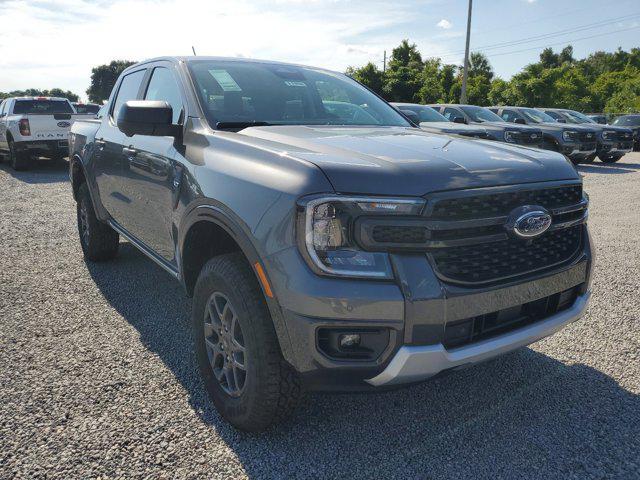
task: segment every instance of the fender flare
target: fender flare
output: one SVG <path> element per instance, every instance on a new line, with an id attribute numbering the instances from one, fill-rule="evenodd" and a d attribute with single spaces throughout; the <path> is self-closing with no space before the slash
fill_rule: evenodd
<path id="1" fill-rule="evenodd" d="M 282 311 L 274 291 L 272 299 L 265 293 L 262 284 L 259 279 L 254 265 L 258 263 L 262 266 L 268 281 L 272 285 L 269 279 L 269 267 L 264 261 L 250 236 L 250 228 L 243 222 L 225 205 L 212 199 L 198 199 L 188 207 L 182 219 L 178 230 L 177 257 L 179 263 L 180 279 L 184 289 L 189 294 L 183 269 L 183 254 L 184 244 L 188 233 L 193 225 L 203 221 L 210 222 L 223 229 L 239 246 L 242 252 L 247 259 L 263 292 L 263 297 L 270 313 L 283 356 L 288 363 L 293 364 L 293 349 Z"/>

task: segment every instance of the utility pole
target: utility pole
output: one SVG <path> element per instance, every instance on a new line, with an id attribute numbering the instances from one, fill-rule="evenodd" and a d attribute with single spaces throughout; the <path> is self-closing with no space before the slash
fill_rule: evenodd
<path id="1" fill-rule="evenodd" d="M 463 74 L 461 95 L 460 100 L 460 104 L 467 104 L 467 85 L 469 62 L 469 57 L 470 35 L 471 24 L 472 10 L 472 0 L 469 0 L 468 12 L 468 16 L 466 38 L 466 42 Z"/>
<path id="2" fill-rule="evenodd" d="M 386 50 L 384 50 L 383 65 L 383 74 L 386 73 Z"/>

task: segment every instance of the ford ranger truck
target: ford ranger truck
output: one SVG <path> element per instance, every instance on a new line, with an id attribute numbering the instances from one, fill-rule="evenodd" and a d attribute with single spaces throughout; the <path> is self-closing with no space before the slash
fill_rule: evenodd
<path id="1" fill-rule="evenodd" d="M 80 245 L 88 262 L 115 259 L 121 238 L 128 241 L 177 280 L 193 299 L 192 318 L 196 356 L 205 387 L 222 417 L 241 430 L 262 430 L 288 416 L 303 391 L 381 390 L 422 381 L 444 372 L 465 368 L 547 337 L 582 316 L 588 303 L 593 259 L 587 224 L 588 198 L 574 166 L 560 153 L 427 132 L 415 127 L 389 104 L 346 75 L 322 69 L 281 63 L 209 57 L 166 57 L 135 64 L 119 76 L 102 119 L 75 121 L 70 134 L 70 177 L 77 210 Z M 153 292 L 141 292 L 139 302 L 152 301 Z"/>
<path id="2" fill-rule="evenodd" d="M 4 100 L 0 106 L 0 153 L 3 153 L 15 170 L 26 170 L 30 168 L 33 156 L 42 156 L 56 160 L 60 159 L 67 155 L 68 149 L 68 136 L 72 120 L 72 116 L 75 112 L 71 104 L 66 98 L 48 97 L 12 97 Z"/>
<path id="3" fill-rule="evenodd" d="M 599 124 L 585 115 L 579 112 L 571 110 L 563 109 L 537 108 L 560 123 L 574 125 L 583 125 L 598 131 L 596 156 L 604 163 L 614 163 L 621 159 L 625 154 L 633 151 L 633 143 L 634 145 L 633 132 L 631 129 L 618 126 Z"/>
<path id="4" fill-rule="evenodd" d="M 542 144 L 542 133 L 540 129 L 524 125 L 510 124 L 505 121 L 487 108 L 471 105 L 447 104 L 435 104 L 430 106 L 449 120 L 455 122 L 475 126 L 479 126 L 485 129 L 487 133 L 488 139 L 513 144 L 530 147 L 540 148 Z"/>
<path id="5" fill-rule="evenodd" d="M 525 107 L 501 106 L 488 108 L 507 122 L 535 126 L 542 131 L 543 139 L 542 148 L 563 153 L 575 164 L 592 162 L 596 155 L 597 139 L 598 131 L 585 125 L 566 125 L 560 124 L 552 117 L 536 109 Z"/>
<path id="6" fill-rule="evenodd" d="M 453 134 L 482 139 L 488 139 L 489 137 L 485 129 L 479 126 L 473 126 L 462 123 L 455 123 L 449 120 L 431 107 L 425 105 L 406 103 L 392 103 L 390 104 L 397 109 L 415 123 L 419 125 L 421 129 L 435 133 L 439 133 L 451 135 Z"/>

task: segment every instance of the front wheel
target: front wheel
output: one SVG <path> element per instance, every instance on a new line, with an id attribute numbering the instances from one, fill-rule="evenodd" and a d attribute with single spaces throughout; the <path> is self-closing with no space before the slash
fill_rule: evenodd
<path id="1" fill-rule="evenodd" d="M 603 156 L 599 156 L 599 158 L 601 162 L 609 164 L 614 163 L 618 161 L 623 157 L 621 156 L 607 156 L 609 157 Z"/>
<path id="2" fill-rule="evenodd" d="M 301 395 L 301 388 L 297 375 L 283 360 L 276 334 L 262 291 L 251 268 L 245 258 L 238 252 L 213 258 L 202 269 L 195 288 L 192 315 L 196 355 L 202 377 L 210 397 L 221 416 L 236 428 L 247 431 L 261 431 L 287 417 L 295 408 Z"/>

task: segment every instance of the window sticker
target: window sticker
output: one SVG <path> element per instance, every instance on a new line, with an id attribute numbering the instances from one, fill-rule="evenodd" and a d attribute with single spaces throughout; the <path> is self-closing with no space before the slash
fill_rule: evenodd
<path id="1" fill-rule="evenodd" d="M 209 70 L 209 72 L 214 78 L 225 92 L 236 91 L 243 91 L 240 87 L 226 70 Z"/>
<path id="2" fill-rule="evenodd" d="M 306 83 L 301 81 L 285 81 L 285 83 L 287 86 L 294 87 L 307 87 Z"/>

